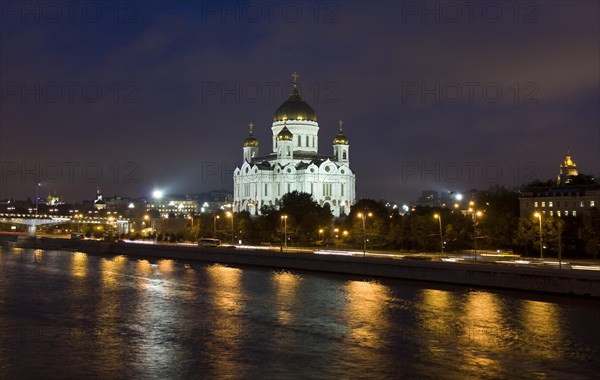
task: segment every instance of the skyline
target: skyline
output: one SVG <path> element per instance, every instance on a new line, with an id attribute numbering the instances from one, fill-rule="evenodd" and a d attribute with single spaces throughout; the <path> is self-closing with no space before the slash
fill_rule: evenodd
<path id="1" fill-rule="evenodd" d="M 0 34 L 0 75 L 2 79 L 0 123 L 0 198 L 22 198 L 34 192 L 37 181 L 31 174 L 19 178 L 26 170 L 57 177 L 57 181 L 45 187 L 70 199 L 88 199 L 98 185 L 106 195 L 148 196 L 155 187 L 167 193 L 197 193 L 220 189 L 232 190 L 232 173 L 242 159 L 240 152 L 249 121 L 255 123 L 255 135 L 263 144 L 268 143 L 273 112 L 286 99 L 293 71 L 298 72 L 303 98 L 317 111 L 321 141 L 328 142 L 338 131 L 337 120 L 344 119 L 344 131 L 352 145 L 352 165 L 357 177 L 357 198 L 413 200 L 424 190 L 484 190 L 496 184 L 514 187 L 533 179 L 554 178 L 568 149 L 582 173 L 600 176 L 599 3 L 590 2 L 529 2 L 527 6 L 486 1 L 486 9 L 501 9 L 499 20 L 475 10 L 470 18 L 463 2 L 462 17 L 455 21 L 441 2 L 430 2 L 429 13 L 422 13 L 418 2 L 404 1 L 398 3 L 322 2 L 318 10 L 311 4 L 290 2 L 267 18 L 268 3 L 231 3 L 227 10 L 215 2 L 129 2 L 118 5 L 90 2 L 103 10 L 97 18 L 76 11 L 70 18 L 66 2 L 59 22 L 52 22 L 50 8 L 29 11 L 16 2 L 4 1 Z M 95 182 L 82 169 L 103 171 Z M 293 18 L 291 3 L 301 10 L 301 16 Z M 251 9 L 261 9 L 261 17 L 251 18 Z M 331 155 L 326 142 L 318 152 Z"/>

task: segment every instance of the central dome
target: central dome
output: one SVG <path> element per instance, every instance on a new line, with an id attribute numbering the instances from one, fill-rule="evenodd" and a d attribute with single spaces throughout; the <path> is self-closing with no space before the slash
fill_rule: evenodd
<path id="1" fill-rule="evenodd" d="M 275 112 L 273 121 L 298 120 L 311 121 L 317 122 L 317 118 L 316 114 L 312 107 L 303 100 L 297 89 L 296 83 L 294 83 L 294 87 L 289 97 Z"/>

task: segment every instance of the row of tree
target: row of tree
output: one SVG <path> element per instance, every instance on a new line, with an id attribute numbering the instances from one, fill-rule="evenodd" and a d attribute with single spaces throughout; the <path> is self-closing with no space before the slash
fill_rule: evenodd
<path id="1" fill-rule="evenodd" d="M 187 237 L 215 237 L 225 240 L 240 241 L 255 244 L 283 244 L 284 235 L 288 240 L 288 245 L 344 245 L 360 249 L 366 241 L 368 249 L 435 252 L 440 250 L 442 239 L 445 251 L 477 249 L 506 249 L 528 255 L 535 255 L 539 252 L 540 232 L 538 219 L 532 217 L 519 217 L 519 206 L 518 193 L 503 187 L 496 187 L 480 194 L 474 207 L 481 212 L 479 216 L 472 212 L 444 207 L 415 207 L 410 212 L 402 213 L 383 202 L 363 198 L 357 202 L 346 217 L 334 220 L 327 205 L 323 207 L 311 199 L 310 194 L 295 192 L 283 195 L 279 209 L 264 207 L 258 217 L 245 212 L 233 214 L 233 220 L 225 214 L 196 216 L 194 228 L 188 227 Z M 598 257 L 600 246 L 600 212 L 594 207 L 586 216 L 553 217 L 545 216 L 542 220 L 544 255 L 557 255 L 559 251 L 565 256 L 579 256 Z M 440 218 L 442 238 L 440 240 Z"/>

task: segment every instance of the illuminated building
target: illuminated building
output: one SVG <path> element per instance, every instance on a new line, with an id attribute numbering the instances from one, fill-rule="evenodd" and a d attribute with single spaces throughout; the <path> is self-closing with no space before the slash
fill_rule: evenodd
<path id="1" fill-rule="evenodd" d="M 576 165 L 571 158 L 570 152 L 568 152 L 564 161 L 560 166 L 559 173 L 557 180 L 557 185 L 563 185 L 572 183 L 574 177 L 578 176 L 578 173 Z"/>
<path id="2" fill-rule="evenodd" d="M 97 193 L 96 198 L 94 201 L 94 209 L 97 210 L 97 211 L 106 209 L 106 203 L 103 199 L 103 197 L 99 187 L 97 189 Z"/>
<path id="3" fill-rule="evenodd" d="M 342 130 L 343 122 L 339 121 L 339 130 L 333 139 L 333 155 L 323 155 L 318 153 L 318 137 L 319 127 L 315 111 L 303 100 L 297 85 L 297 74 L 293 73 L 292 92 L 288 98 L 275 112 L 272 124 L 272 152 L 264 156 L 259 156 L 259 142 L 253 135 L 253 123 L 249 125 L 250 131 L 243 145 L 243 164 L 234 170 L 234 196 L 233 209 L 238 212 L 245 210 L 254 215 L 259 215 L 261 206 L 271 206 L 278 207 L 282 196 L 293 191 L 310 193 L 315 201 L 322 206 L 328 204 L 334 216 L 339 216 L 348 213 L 351 205 L 355 202 L 355 175 L 349 167 L 349 142 Z"/>
<path id="4" fill-rule="evenodd" d="M 591 208 L 600 207 L 600 187 L 596 184 L 578 185 L 574 184 L 575 179 L 579 176 L 575 163 L 572 161 L 570 153 L 568 153 L 563 163 L 560 167 L 556 186 L 535 189 L 522 193 L 519 199 L 521 216 L 530 216 L 537 212 L 549 216 L 577 216 L 586 214 Z"/>
<path id="5" fill-rule="evenodd" d="M 198 213 L 198 201 L 193 199 L 187 198 L 179 199 L 172 197 L 165 197 L 165 198 L 150 200 L 146 205 L 146 211 L 154 210 L 158 211 L 162 217 L 169 217 L 169 215 L 182 216 L 187 216 Z"/>

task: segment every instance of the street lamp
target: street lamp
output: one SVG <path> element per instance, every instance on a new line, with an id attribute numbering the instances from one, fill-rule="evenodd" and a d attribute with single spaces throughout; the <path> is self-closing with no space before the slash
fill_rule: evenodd
<path id="1" fill-rule="evenodd" d="M 474 253 L 474 257 L 476 260 L 477 250 L 476 244 L 477 240 L 477 218 L 482 216 L 482 212 L 480 211 L 476 211 L 473 207 L 475 203 L 472 200 L 469 204 L 471 207 L 467 210 L 471 213 L 472 213 L 474 229 L 473 240 L 474 238 L 474 250 L 473 248 Z"/>
<path id="2" fill-rule="evenodd" d="M 320 241 L 321 239 L 321 245 L 323 242 L 323 235 L 324 231 L 322 228 L 318 230 L 319 236 Z"/>
<path id="3" fill-rule="evenodd" d="M 217 224 L 216 225 L 217 219 L 220 219 L 220 217 L 221 216 L 217 215 L 215 217 L 214 215 L 213 221 L 213 225 L 214 229 L 213 238 L 216 238 Z"/>
<path id="4" fill-rule="evenodd" d="M 442 224 L 442 218 L 440 214 L 434 214 L 434 218 L 438 220 L 439 222 L 439 229 L 440 239 L 441 255 L 443 255 L 444 244 L 443 243 Z"/>
<path id="5" fill-rule="evenodd" d="M 36 183 L 36 188 L 35 205 L 35 212 L 37 216 L 38 214 L 38 210 L 39 192 L 39 188 L 41 187 L 41 183 L 37 182 L 39 183 Z"/>
<path id="6" fill-rule="evenodd" d="M 537 212 L 533 214 L 535 215 L 533 216 L 539 219 L 539 226 L 540 244 L 540 258 L 543 258 L 543 240 L 542 221 L 542 217 L 541 213 Z"/>
<path id="7" fill-rule="evenodd" d="M 284 227 L 284 247 L 287 248 L 287 222 L 288 216 L 286 215 L 282 215 L 281 218 L 282 221 L 283 219 Z"/>
<path id="8" fill-rule="evenodd" d="M 372 213 L 370 212 L 367 214 L 361 212 L 357 214 L 358 217 L 362 219 L 363 235 L 363 256 L 367 255 L 366 254 L 366 218 L 368 217 L 372 217 Z"/>
<path id="9" fill-rule="evenodd" d="M 231 236 L 232 241 L 232 245 L 234 245 L 234 217 L 232 212 L 229 211 L 226 213 L 227 217 L 231 218 L 231 230 L 232 238 Z"/>

